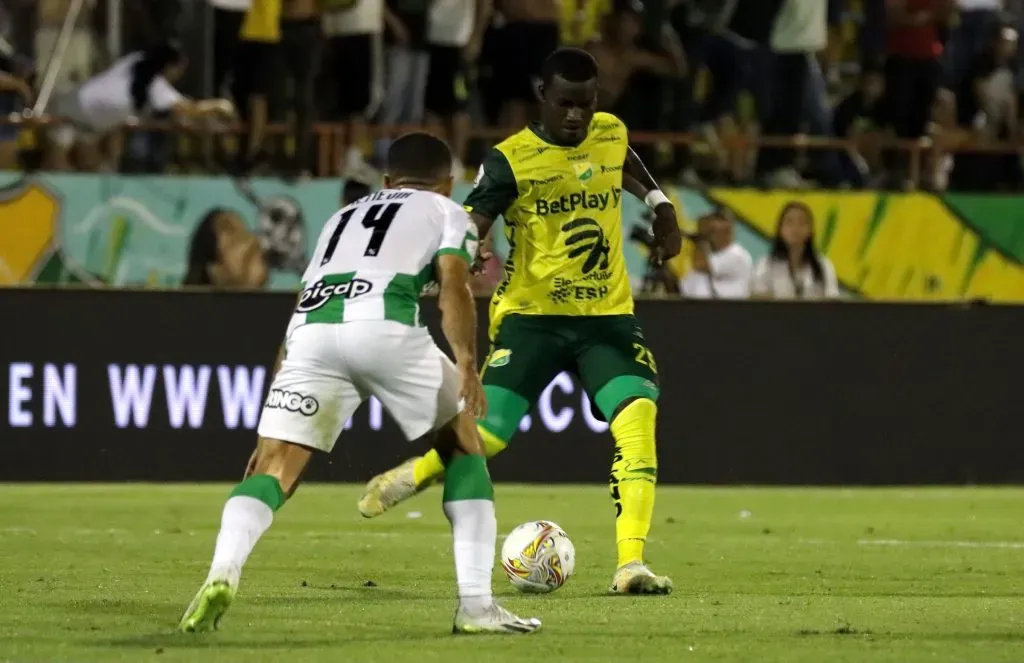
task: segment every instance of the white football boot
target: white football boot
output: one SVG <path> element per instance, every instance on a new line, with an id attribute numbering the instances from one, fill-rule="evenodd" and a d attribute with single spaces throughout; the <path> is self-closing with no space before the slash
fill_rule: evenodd
<path id="1" fill-rule="evenodd" d="M 478 612 L 470 612 L 460 604 L 456 613 L 452 630 L 453 634 L 528 634 L 536 631 L 541 628 L 541 622 L 535 618 L 524 619 L 517 616 L 495 602 Z"/>

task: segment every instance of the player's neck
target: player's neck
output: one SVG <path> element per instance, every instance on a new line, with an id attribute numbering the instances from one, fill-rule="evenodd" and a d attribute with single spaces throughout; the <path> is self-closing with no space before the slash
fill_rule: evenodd
<path id="1" fill-rule="evenodd" d="M 586 136 L 578 141 L 558 141 L 540 122 L 536 122 L 529 125 L 530 130 L 539 138 L 543 141 L 552 145 L 562 147 L 576 147 L 586 140 Z"/>
<path id="2" fill-rule="evenodd" d="M 397 180 L 399 181 L 389 182 L 387 188 L 392 189 L 412 189 L 421 191 L 425 191 L 437 193 L 439 192 L 436 184 L 415 180 Z"/>

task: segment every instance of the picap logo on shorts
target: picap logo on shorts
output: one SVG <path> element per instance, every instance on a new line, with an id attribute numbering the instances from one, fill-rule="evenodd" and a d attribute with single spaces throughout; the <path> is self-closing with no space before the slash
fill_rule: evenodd
<path id="1" fill-rule="evenodd" d="M 265 407 L 273 409 L 282 409 L 301 414 L 305 416 L 311 416 L 319 410 L 319 403 L 315 398 L 297 393 L 278 389 L 271 389 L 268 396 Z"/>
<path id="2" fill-rule="evenodd" d="M 314 311 L 322 307 L 333 297 L 340 297 L 351 299 L 372 291 L 372 283 L 362 279 L 354 278 L 349 281 L 341 283 L 326 283 L 322 280 L 318 281 L 312 286 L 302 291 L 296 308 L 296 312 L 303 313 Z"/>
<path id="3" fill-rule="evenodd" d="M 512 351 L 507 349 L 499 349 L 492 352 L 487 363 L 488 367 L 499 367 L 506 366 L 510 361 Z"/>

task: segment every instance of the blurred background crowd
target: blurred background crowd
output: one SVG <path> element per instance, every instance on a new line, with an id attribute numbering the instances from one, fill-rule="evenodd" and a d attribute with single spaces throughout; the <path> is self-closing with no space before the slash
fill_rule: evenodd
<path id="1" fill-rule="evenodd" d="M 847 188 L 1006 190 L 1018 188 L 1023 176 L 1017 148 L 1023 86 L 1017 27 L 1024 17 L 1021 0 L 405 0 L 0 0 L 0 115 L 16 119 L 25 107 L 68 120 L 62 128 L 21 123 L 0 126 L 0 168 L 46 167 L 89 171 L 265 173 L 297 178 L 319 175 L 342 175 L 373 182 L 387 135 L 375 127 L 426 125 L 445 133 L 459 158 L 459 177 L 471 172 L 489 143 L 523 125 L 533 114 L 533 82 L 545 55 L 562 43 L 590 49 L 601 66 L 601 107 L 622 116 L 658 176 L 678 183 Z M 120 131 L 138 121 L 172 120 L 189 131 L 172 133 L 145 123 L 146 130 Z M 120 105 L 110 99 L 111 79 L 129 78 L 132 94 Z M 50 82 L 44 75 L 54 56 L 61 59 Z"/>

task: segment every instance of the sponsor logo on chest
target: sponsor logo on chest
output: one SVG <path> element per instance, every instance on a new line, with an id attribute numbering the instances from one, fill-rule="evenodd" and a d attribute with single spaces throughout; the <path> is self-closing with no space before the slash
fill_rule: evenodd
<path id="1" fill-rule="evenodd" d="M 615 208 L 619 206 L 623 191 L 618 187 L 612 187 L 607 190 L 594 192 L 580 191 L 558 195 L 557 190 L 552 192 L 556 196 L 546 196 L 538 197 L 535 202 L 535 212 L 536 216 L 542 216 L 572 213 L 578 210 L 589 210 L 604 211 L 610 207 Z"/>
<path id="2" fill-rule="evenodd" d="M 314 311 L 322 307 L 331 299 L 335 297 L 341 297 L 347 299 L 352 299 L 370 292 L 374 288 L 371 282 L 361 279 L 356 278 L 343 283 L 326 283 L 322 280 L 316 282 L 310 287 L 303 290 L 300 296 L 296 311 L 302 313 Z"/>

